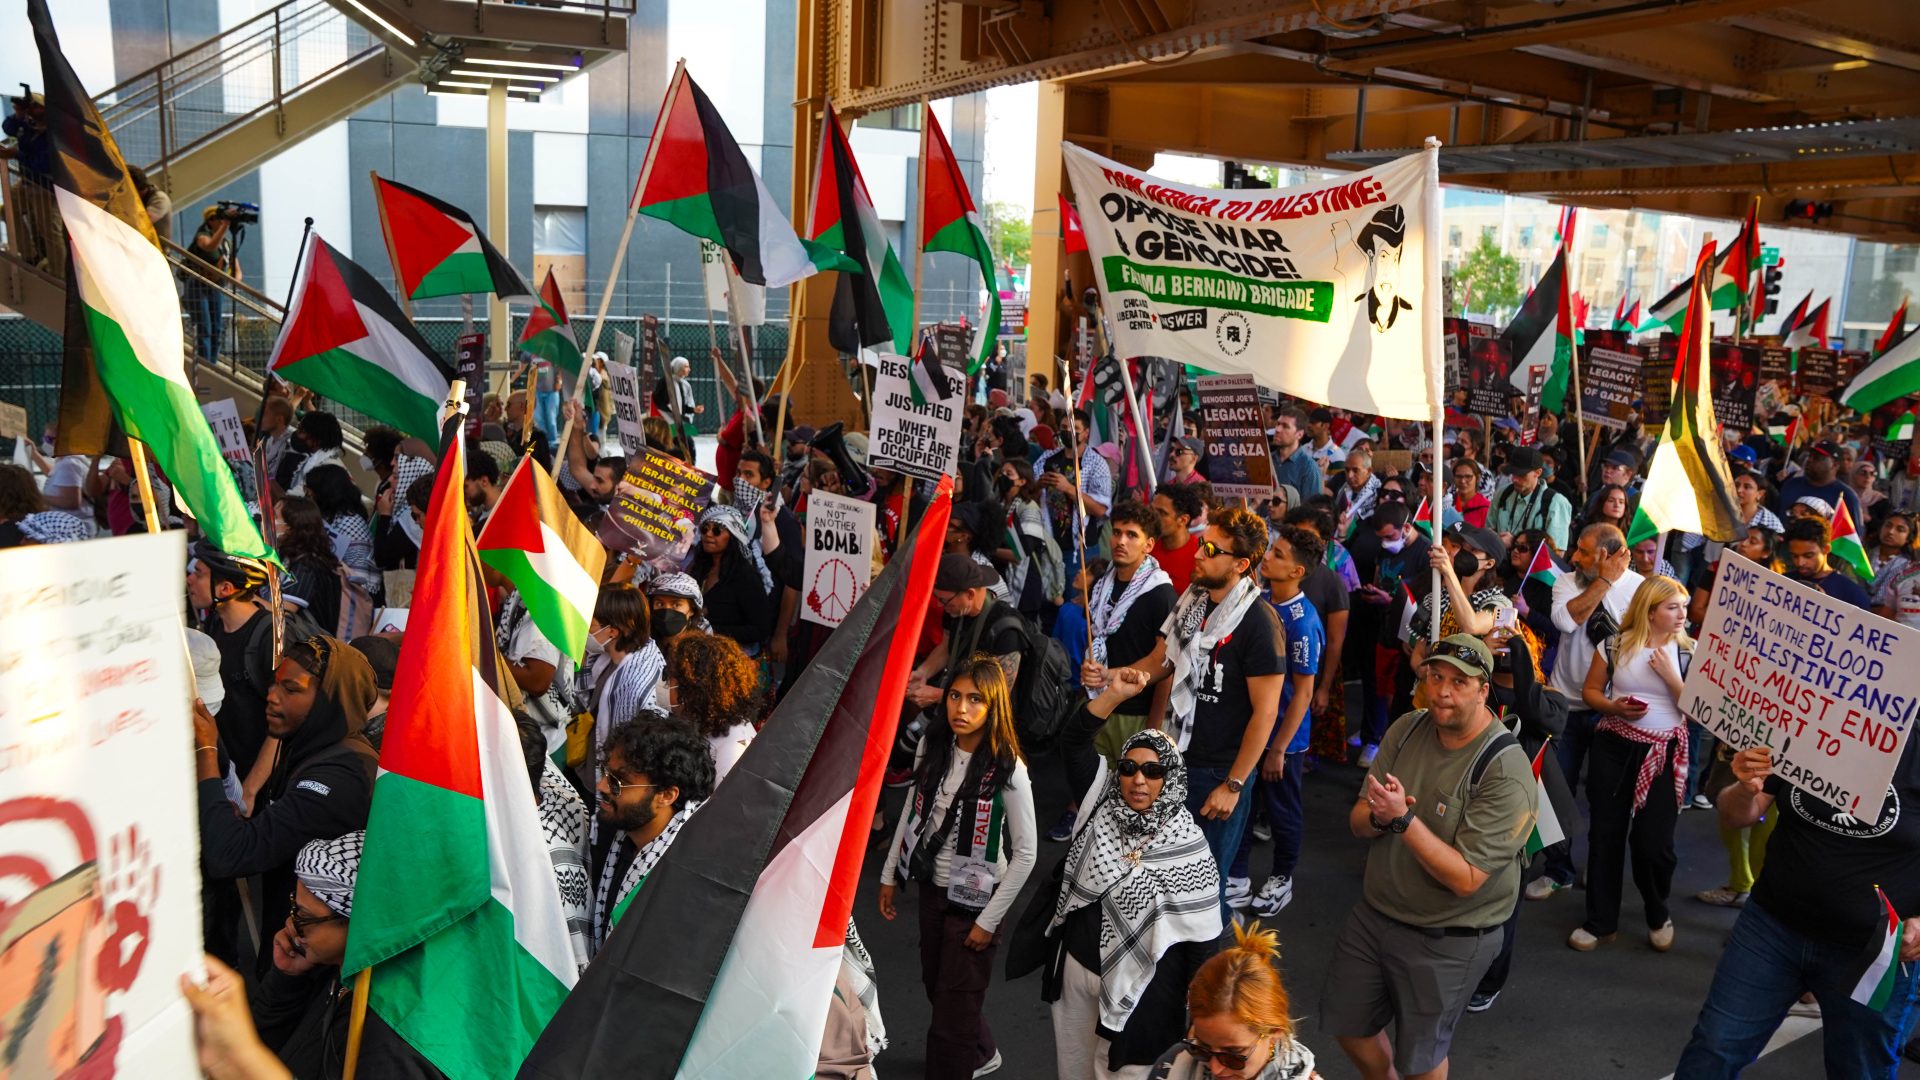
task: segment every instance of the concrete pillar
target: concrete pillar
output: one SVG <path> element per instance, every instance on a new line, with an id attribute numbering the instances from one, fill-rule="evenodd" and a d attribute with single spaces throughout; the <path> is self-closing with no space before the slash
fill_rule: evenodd
<path id="1" fill-rule="evenodd" d="M 486 228 L 488 235 L 501 250 L 507 249 L 509 226 L 507 103 L 507 82 L 495 79 L 489 87 L 486 138 L 487 195 Z M 491 343 L 491 366 L 495 372 L 505 372 L 511 367 L 511 325 L 506 302 L 496 294 L 489 297 L 489 335 Z"/>

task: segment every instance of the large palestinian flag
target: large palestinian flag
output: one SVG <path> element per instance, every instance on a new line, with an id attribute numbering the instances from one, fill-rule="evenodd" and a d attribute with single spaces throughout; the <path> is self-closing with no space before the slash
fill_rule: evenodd
<path id="1" fill-rule="evenodd" d="M 207 539 L 232 556 L 271 558 L 186 376 L 180 305 L 175 280 L 120 150 L 62 52 L 45 0 L 29 0 L 28 13 L 42 64 L 53 193 L 71 249 L 69 312 L 77 312 L 93 353 L 97 373 L 121 429 L 146 446 Z"/>
<path id="2" fill-rule="evenodd" d="M 1714 265 L 1711 310 L 1736 310 L 1745 306 L 1752 272 L 1760 266 L 1761 256 L 1756 198 L 1751 204 L 1740 230 Z"/>
<path id="3" fill-rule="evenodd" d="M 530 1054 L 519 1076 L 555 1080 L 607 1076 L 676 1076 L 685 1080 L 802 1080 L 813 1075 L 873 816 L 913 656 L 917 628 L 924 618 L 951 503 L 951 480 L 943 479 L 904 556 L 893 560 L 823 647 L 711 799 L 688 821 Z"/>
<path id="4" fill-rule="evenodd" d="M 512 1075 L 575 981 L 577 968 L 513 713 L 503 695 L 512 681 L 497 650 L 466 511 L 464 441 L 452 436 L 440 466 L 425 524 L 408 628 L 400 653 L 354 898 L 353 925 L 342 970 L 347 975 L 372 966 L 370 1006 L 399 1036 L 453 1080 L 481 1080 Z"/>
<path id="5" fill-rule="evenodd" d="M 907 355 L 913 340 L 914 297 L 910 283 L 890 245 L 847 140 L 829 103 L 824 112 L 816 164 L 814 196 L 805 233 L 817 250 L 829 249 L 842 256 L 836 267 L 840 272 L 828 318 L 829 342 L 842 353 L 857 355 L 863 348 L 886 344 L 896 354 Z"/>
<path id="6" fill-rule="evenodd" d="M 1710 317 L 1706 294 L 1713 258 L 1711 241 L 1704 247 L 1693 279 L 1695 284 L 1679 344 L 1667 424 L 1655 451 L 1638 506 L 1658 529 L 1695 533 L 1723 543 L 1743 537 L 1746 527 L 1734 501 L 1732 478 L 1713 409 L 1709 363 Z"/>
<path id="7" fill-rule="evenodd" d="M 540 357 L 576 376 L 582 368 L 583 356 L 570 323 L 565 303 L 553 272 L 550 266 L 535 299 L 535 306 L 528 319 L 517 346 L 519 350 Z"/>
<path id="8" fill-rule="evenodd" d="M 633 197 L 639 213 L 667 222 L 692 235 L 708 239 L 726 248 L 740 277 L 751 284 L 777 288 L 840 264 L 845 255 L 825 249 L 816 249 L 801 241 L 734 139 L 713 104 L 687 74 L 683 65 L 677 66 L 653 131 Z"/>
<path id="9" fill-rule="evenodd" d="M 481 231 L 469 213 L 428 193 L 375 175 L 375 192 L 401 292 L 411 299 L 489 292 L 504 299 L 532 297 L 532 289 Z"/>
<path id="10" fill-rule="evenodd" d="M 988 238 L 958 162 L 931 107 L 924 104 L 920 164 L 923 188 L 921 211 L 923 252 L 944 251 L 961 255 L 977 264 L 987 297 L 987 309 L 966 374 L 974 375 L 996 348 L 1002 313 L 992 250 Z"/>
<path id="11" fill-rule="evenodd" d="M 338 252 L 315 233 L 310 235 L 297 266 L 292 298 L 268 363 L 271 370 L 289 383 L 304 386 L 435 446 L 439 437 L 438 412 L 448 394 L 452 373 L 434 349 L 422 338 L 389 293 L 369 273 Z"/>
<path id="12" fill-rule="evenodd" d="M 1503 335 L 1509 343 L 1516 365 L 1510 379 L 1519 394 L 1526 395 L 1533 369 L 1545 369 L 1546 375 L 1541 392 L 1541 408 L 1556 413 L 1562 411 L 1570 377 L 1574 342 L 1574 327 L 1568 293 L 1566 248 L 1562 246 L 1539 281 L 1523 303 Z"/>
<path id="13" fill-rule="evenodd" d="M 480 560 L 508 578 L 518 590 L 537 628 L 557 649 L 580 662 L 608 552 L 565 503 L 547 472 L 525 455 L 507 483 L 476 542 Z"/>
<path id="14" fill-rule="evenodd" d="M 1838 399 L 1841 406 L 1854 409 L 1864 415 L 1889 402 L 1911 394 L 1920 393 L 1920 325 L 1895 339 L 1870 363 L 1855 376 Z"/>

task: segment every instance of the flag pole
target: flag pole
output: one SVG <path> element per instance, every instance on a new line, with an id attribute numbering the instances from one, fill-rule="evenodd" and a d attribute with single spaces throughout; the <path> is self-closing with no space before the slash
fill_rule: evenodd
<path id="1" fill-rule="evenodd" d="M 583 363 L 596 352 L 613 294 L 631 239 L 640 209 L 640 199 L 648 184 L 658 151 L 660 128 L 671 113 L 674 99 L 684 79 L 685 59 L 679 59 L 670 80 L 668 94 L 657 117 L 641 172 L 631 197 L 624 227 L 616 247 L 583 356 Z M 556 478 L 567 460 L 566 450 L 573 430 L 573 410 L 568 408 L 553 457 L 553 474 Z M 569 396 L 569 403 L 576 406 L 583 401 L 586 378 L 576 378 L 573 391 Z"/>
<path id="2" fill-rule="evenodd" d="M 274 378 L 270 365 L 262 374 L 262 382 L 255 419 L 255 433 L 252 457 L 255 472 L 256 498 L 259 506 L 261 527 L 264 535 L 271 536 L 274 532 L 271 496 L 271 481 L 266 475 L 264 449 L 265 437 L 261 431 L 271 383 Z M 313 217 L 305 217 L 301 241 L 296 249 L 295 272 L 290 278 L 286 300 L 283 306 L 283 314 L 291 309 L 299 279 L 299 268 L 304 265 L 304 258 L 314 222 Z M 274 657 L 277 666 L 277 651 Z"/>
<path id="3" fill-rule="evenodd" d="M 1069 519 L 1074 535 L 1078 571 L 1086 572 L 1085 529 L 1080 520 L 1084 505 L 1080 461 L 1080 456 L 1077 450 L 1078 434 L 1077 407 L 1070 398 L 1067 412 L 1069 433 L 1068 453 L 1072 461 L 1075 499 Z M 1072 387 L 1071 356 L 1062 356 L 1060 360 L 1065 386 Z M 1090 616 L 1086 621 L 1087 646 L 1088 656 L 1093 652 L 1093 628 Z M 1083 316 L 1080 330 L 1083 341 L 1089 332 Z M 1086 378 L 1091 382 L 1093 365 L 1089 364 Z M 1083 608 L 1087 607 L 1090 598 L 1083 591 Z"/>
<path id="4" fill-rule="evenodd" d="M 1426 365 L 1432 411 L 1431 419 L 1434 447 L 1434 481 L 1429 485 L 1434 494 L 1434 509 L 1430 516 L 1431 544 L 1441 546 L 1441 523 L 1445 515 L 1438 502 L 1440 495 L 1439 478 L 1446 475 L 1444 434 L 1446 418 L 1444 346 L 1444 314 L 1440 304 L 1443 285 L 1440 249 L 1430 232 L 1422 238 L 1425 258 L 1423 310 Z M 1427 157 L 1424 187 L 1430 216 L 1437 212 L 1440 202 L 1439 169 L 1440 139 L 1430 136 L 1423 141 Z M 1432 585 L 1435 601 L 1432 605 L 1430 640 L 1437 643 L 1440 638 L 1442 574 L 1437 568 L 1432 571 Z M 1490 436 L 1486 444 L 1489 458 L 1492 444 Z"/>
<path id="5" fill-rule="evenodd" d="M 362 1045 L 367 1009 L 367 998 L 370 992 L 371 966 L 358 971 L 354 978 L 354 989 L 342 1075 L 343 1080 L 355 1080 L 358 1060 Z"/>
<path id="6" fill-rule="evenodd" d="M 146 452 L 142 441 L 129 436 L 128 441 L 130 453 L 143 506 L 146 527 L 149 534 L 157 535 L 161 530 L 154 499 Z"/>
<path id="7" fill-rule="evenodd" d="M 910 348 L 918 348 L 922 303 L 924 236 L 915 238 L 914 251 L 913 314 L 909 337 Z M 918 100 L 922 113 L 919 151 L 921 167 L 916 170 L 915 194 L 917 207 L 921 215 L 924 230 L 925 196 L 925 168 L 927 144 L 926 118 L 929 108 L 927 97 L 923 96 Z M 896 539 L 896 552 L 904 546 L 908 535 L 913 479 L 912 475 L 904 475 L 903 480 L 901 510 Z M 856 360 L 861 363 L 863 375 L 867 378 L 868 439 L 873 438 L 871 373 L 867 371 L 864 360 L 856 353 Z"/>

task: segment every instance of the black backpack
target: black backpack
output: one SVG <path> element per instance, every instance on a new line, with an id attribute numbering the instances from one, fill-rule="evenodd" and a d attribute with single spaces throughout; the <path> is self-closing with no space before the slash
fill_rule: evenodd
<path id="1" fill-rule="evenodd" d="M 991 624 L 980 626 L 982 638 L 990 628 L 1016 622 L 1022 635 L 1020 671 L 1012 689 L 1017 731 L 1023 750 L 1043 750 L 1056 739 L 1074 708 L 1078 672 L 1068 657 L 1062 644 L 1043 632 L 1036 623 L 1018 612 L 1011 604 L 995 600 L 997 612 Z"/>

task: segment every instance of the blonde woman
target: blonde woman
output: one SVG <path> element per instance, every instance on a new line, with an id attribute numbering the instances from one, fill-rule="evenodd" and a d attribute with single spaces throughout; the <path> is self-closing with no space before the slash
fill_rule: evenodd
<path id="1" fill-rule="evenodd" d="M 1601 714 L 1589 755 L 1588 791 L 1591 809 L 1586 922 L 1569 936 L 1569 946 L 1587 952 L 1616 937 L 1623 884 L 1623 863 L 1631 857 L 1632 876 L 1644 902 L 1651 947 L 1663 953 L 1671 948 L 1675 935 L 1668 907 L 1675 862 L 1674 833 L 1689 768 L 1687 725 L 1678 705 L 1694 642 L 1685 633 L 1689 594 L 1677 580 L 1659 575 L 1648 577 L 1633 596 L 1618 633 L 1597 648 L 1582 693 L 1587 707 Z"/>
<path id="2" fill-rule="evenodd" d="M 1189 1026 L 1186 1038 L 1169 1050 L 1151 1070 L 1149 1080 L 1207 1080 L 1224 1077 L 1239 1080 L 1313 1080 L 1318 1077 L 1313 1054 L 1296 1040 L 1288 994 L 1278 970 L 1278 933 L 1234 922 L 1235 944 L 1203 963 L 1187 991 Z"/>

